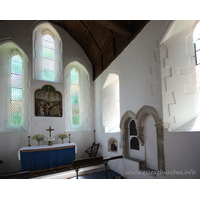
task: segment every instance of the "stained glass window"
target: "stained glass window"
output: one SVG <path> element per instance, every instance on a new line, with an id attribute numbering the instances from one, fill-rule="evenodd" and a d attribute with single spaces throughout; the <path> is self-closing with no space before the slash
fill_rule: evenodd
<path id="1" fill-rule="evenodd" d="M 22 60 L 20 56 L 18 55 L 16 55 L 12 57 L 11 62 L 11 126 L 21 126 L 22 124 Z"/>
<path id="2" fill-rule="evenodd" d="M 54 81 L 55 77 L 54 72 L 55 68 L 54 51 L 54 41 L 51 35 L 47 34 L 43 36 L 43 68 L 44 72 L 43 76 L 44 80 L 50 81 Z"/>
<path id="3" fill-rule="evenodd" d="M 80 98 L 80 91 L 79 78 L 79 74 L 77 70 L 76 69 L 72 69 L 71 72 L 71 97 L 72 113 L 72 125 L 77 126 L 81 125 L 80 124 L 80 108 L 79 104 Z"/>

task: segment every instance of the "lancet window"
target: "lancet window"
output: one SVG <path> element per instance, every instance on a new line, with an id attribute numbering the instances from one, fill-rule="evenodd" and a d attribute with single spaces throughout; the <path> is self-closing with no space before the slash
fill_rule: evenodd
<path id="1" fill-rule="evenodd" d="M 22 58 L 18 55 L 14 55 L 11 60 L 11 126 L 21 126 L 22 124 L 22 83 Z"/>
<path id="2" fill-rule="evenodd" d="M 50 81 L 54 81 L 55 79 L 55 72 L 54 74 L 55 68 L 54 51 L 54 40 L 50 34 L 47 34 L 43 36 L 43 69 L 44 71 L 43 76 L 44 80 Z"/>
<path id="3" fill-rule="evenodd" d="M 80 101 L 79 103 L 80 99 L 80 90 L 79 77 L 79 73 L 77 69 L 73 68 L 71 71 L 71 100 L 72 116 L 72 125 L 77 126 L 81 125 L 80 124 Z"/>

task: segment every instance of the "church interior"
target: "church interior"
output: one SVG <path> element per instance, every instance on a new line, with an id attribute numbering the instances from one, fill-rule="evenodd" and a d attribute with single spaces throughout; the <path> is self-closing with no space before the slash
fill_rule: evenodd
<path id="1" fill-rule="evenodd" d="M 95 157 L 112 158 L 108 163 L 109 169 L 117 173 L 125 179 L 200 179 L 200 161 L 198 152 L 200 152 L 200 125 L 199 121 L 200 93 L 200 22 L 196 20 L 0 20 L 0 143 L 0 175 L 8 174 L 22 171 L 22 156 L 19 151 L 33 150 L 33 148 L 60 148 L 64 146 L 67 154 L 71 155 L 69 147 L 73 146 L 74 154 L 70 157 L 71 161 L 76 160 L 88 159 L 87 149 L 94 143 L 99 145 Z"/>

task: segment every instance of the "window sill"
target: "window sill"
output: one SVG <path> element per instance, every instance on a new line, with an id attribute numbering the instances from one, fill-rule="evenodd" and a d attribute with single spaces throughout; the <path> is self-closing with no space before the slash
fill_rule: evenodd
<path id="1" fill-rule="evenodd" d="M 172 132 L 196 132 L 198 131 L 199 133 L 200 129 L 200 115 L 199 115 L 193 119 L 179 128 Z"/>

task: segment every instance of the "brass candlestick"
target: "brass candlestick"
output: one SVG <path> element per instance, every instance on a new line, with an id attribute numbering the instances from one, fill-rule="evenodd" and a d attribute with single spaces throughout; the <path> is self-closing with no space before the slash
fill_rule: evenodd
<path id="1" fill-rule="evenodd" d="M 31 146 L 30 143 L 30 137 L 32 136 L 28 136 L 28 145 L 26 146 L 30 147 Z"/>

